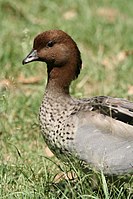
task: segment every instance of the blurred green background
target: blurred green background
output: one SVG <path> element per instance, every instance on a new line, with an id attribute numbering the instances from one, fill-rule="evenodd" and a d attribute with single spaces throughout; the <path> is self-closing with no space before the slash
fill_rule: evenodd
<path id="1" fill-rule="evenodd" d="M 44 63 L 32 63 L 22 67 L 22 60 L 32 48 L 33 38 L 39 33 L 51 29 L 60 29 L 66 31 L 76 42 L 81 52 L 83 63 L 81 74 L 77 80 L 72 83 L 71 94 L 77 97 L 84 97 L 98 95 L 107 95 L 126 98 L 133 101 L 133 19 L 133 0 L 123 1 L 119 0 L 115 1 L 109 0 L 78 0 L 74 1 L 58 0 L 53 1 L 45 0 L 36 1 L 26 0 L 20 1 L 0 0 L 0 150 L 0 198 L 90 198 L 120 198 L 125 197 L 130 198 L 133 192 L 133 190 L 130 184 L 120 184 L 119 188 L 107 183 L 108 189 L 104 189 L 101 182 L 101 187 L 94 191 L 92 187 L 88 188 L 88 184 L 82 183 L 78 187 L 68 186 L 68 181 L 59 188 L 56 186 L 51 190 L 54 177 L 59 171 L 56 165 L 42 157 L 45 156 L 50 156 L 46 151 L 46 147 L 39 131 L 38 122 L 38 112 L 47 79 L 46 72 L 46 68 Z M 52 159 L 58 162 L 53 156 Z"/>

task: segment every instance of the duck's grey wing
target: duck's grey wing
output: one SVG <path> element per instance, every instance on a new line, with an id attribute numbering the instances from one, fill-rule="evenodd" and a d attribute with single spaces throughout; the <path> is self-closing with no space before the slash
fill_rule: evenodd
<path id="1" fill-rule="evenodd" d="M 89 103 L 90 104 L 90 110 L 80 111 L 76 116 L 77 125 L 75 141 L 76 150 L 79 157 L 86 162 L 102 170 L 106 173 L 112 174 L 116 174 L 128 172 L 133 172 L 133 127 L 132 123 L 133 115 L 133 103 L 128 102 L 128 101 L 115 98 L 103 97 L 99 97 L 95 98 L 91 98 Z M 122 119 L 128 116 L 128 120 Z"/>
<path id="2" fill-rule="evenodd" d="M 78 119 L 77 120 L 78 126 L 76 130 L 75 143 L 76 152 L 77 154 L 80 158 L 81 159 L 99 169 L 104 171 L 104 173 L 115 174 L 123 173 L 128 172 L 133 172 L 133 126 L 124 123 L 120 121 L 114 119 L 107 116 L 102 116 L 101 114 L 95 113 L 83 113 L 83 112 L 78 114 Z"/>

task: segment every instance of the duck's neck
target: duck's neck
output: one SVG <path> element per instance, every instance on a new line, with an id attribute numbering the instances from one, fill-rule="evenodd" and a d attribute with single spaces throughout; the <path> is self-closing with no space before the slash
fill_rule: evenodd
<path id="1" fill-rule="evenodd" d="M 58 83 L 59 82 L 53 79 L 52 80 L 48 80 L 46 87 L 46 93 L 47 95 L 52 97 L 53 98 L 57 98 L 61 96 L 70 96 L 69 93 L 69 86 L 65 87 L 61 87 Z"/>
<path id="2" fill-rule="evenodd" d="M 66 95 L 64 96 L 68 95 L 69 97 L 69 89 L 71 82 L 75 77 L 75 72 L 73 68 L 68 66 L 65 66 L 61 67 L 48 67 L 48 80 L 46 88 L 46 91 L 51 93 L 51 95 L 54 95 L 56 97 L 60 95 Z"/>

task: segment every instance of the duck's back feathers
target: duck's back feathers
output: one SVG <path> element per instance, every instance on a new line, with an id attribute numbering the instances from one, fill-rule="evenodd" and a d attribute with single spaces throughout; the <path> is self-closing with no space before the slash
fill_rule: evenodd
<path id="1" fill-rule="evenodd" d="M 119 98 L 114 98 L 106 96 L 97 96 L 99 97 L 95 97 L 88 99 L 84 99 L 83 101 L 87 103 L 88 101 L 92 108 L 92 111 L 96 111 L 102 113 L 100 114 L 106 115 L 115 119 L 131 125 L 133 125 L 133 103 L 128 101 L 128 100 L 123 99 Z"/>

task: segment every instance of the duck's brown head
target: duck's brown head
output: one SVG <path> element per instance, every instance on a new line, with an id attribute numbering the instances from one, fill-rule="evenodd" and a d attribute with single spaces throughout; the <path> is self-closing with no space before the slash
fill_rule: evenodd
<path id="1" fill-rule="evenodd" d="M 74 79 L 77 77 L 80 72 L 81 67 L 82 63 L 81 59 L 80 52 L 76 44 L 70 36 L 64 32 L 60 30 L 51 30 L 42 33 L 36 36 L 34 40 L 33 49 L 23 61 L 24 62 L 21 63 L 26 64 L 30 62 L 37 61 L 47 62 L 48 72 L 48 77 L 53 79 L 57 78 L 61 79 L 63 75 L 64 76 L 64 80 L 62 81 L 65 81 L 65 75 L 68 80 L 69 78 L 69 83 Z"/>

